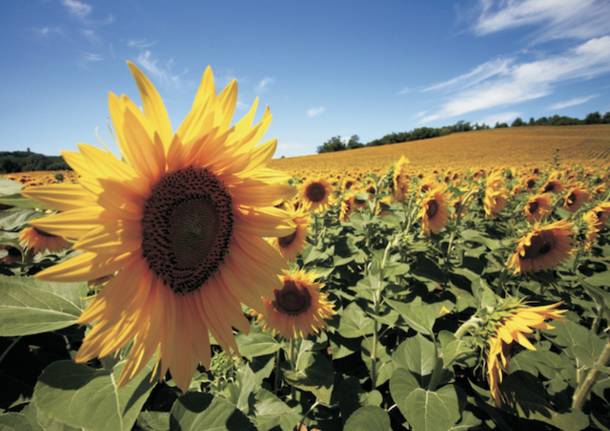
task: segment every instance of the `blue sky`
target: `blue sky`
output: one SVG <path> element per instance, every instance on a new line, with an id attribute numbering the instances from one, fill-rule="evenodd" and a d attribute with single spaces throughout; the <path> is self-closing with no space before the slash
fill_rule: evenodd
<path id="1" fill-rule="evenodd" d="M 164 98 L 174 125 L 178 125 L 188 110 L 205 65 L 212 65 L 219 85 L 237 77 L 239 84 L 238 116 L 242 114 L 257 95 L 275 116 L 267 137 L 280 139 L 276 156 L 309 154 L 330 136 L 358 134 L 364 142 L 394 131 L 466 121 L 510 121 L 518 115 L 526 118 L 557 113 L 581 117 L 592 111 L 610 111 L 610 4 L 605 0 L 580 0 L 356 1 L 274 1 L 206 2 L 54 0 L 4 1 L 0 5 L 0 123 L 3 150 L 30 149 L 56 155 L 62 149 L 73 149 L 78 142 L 110 142 L 107 102 L 107 92 L 124 93 L 138 101 L 138 95 L 125 62 L 133 59 L 156 84 Z"/>

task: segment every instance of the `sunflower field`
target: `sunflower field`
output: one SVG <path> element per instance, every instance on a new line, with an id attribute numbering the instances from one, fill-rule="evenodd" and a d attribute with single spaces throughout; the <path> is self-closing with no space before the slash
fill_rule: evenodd
<path id="1" fill-rule="evenodd" d="M 283 430 L 406 430 L 425 431 L 502 429 L 565 430 L 610 429 L 610 167 L 605 156 L 567 163 L 559 151 L 549 160 L 517 166 L 491 159 L 485 168 L 444 165 L 421 170 L 403 156 L 390 162 L 352 165 L 347 151 L 341 168 L 297 165 L 284 171 L 275 168 L 283 161 L 271 161 L 277 142 L 259 143 L 271 119 L 268 108 L 254 124 L 258 100 L 241 120 L 231 123 L 237 100 L 236 82 L 216 93 L 212 71 L 206 68 L 189 114 L 175 131 L 156 88 L 136 66 L 129 64 L 142 96 L 142 109 L 124 95 L 109 95 L 110 114 L 121 156 L 86 144 L 62 154 L 73 172 L 18 175 L 0 180 L 0 430 Z"/>

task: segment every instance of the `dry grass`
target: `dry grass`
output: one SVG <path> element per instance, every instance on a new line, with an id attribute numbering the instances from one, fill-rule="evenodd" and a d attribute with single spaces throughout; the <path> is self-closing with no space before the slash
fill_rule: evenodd
<path id="1" fill-rule="evenodd" d="M 409 158 L 413 169 L 424 170 L 451 168 L 455 169 L 501 167 L 519 167 L 537 165 L 545 165 L 552 161 L 556 151 L 561 163 L 602 164 L 607 166 L 610 161 L 610 125 L 595 125 L 593 126 L 527 127 L 460 133 L 438 138 L 325 154 L 277 159 L 272 162 L 273 167 L 297 174 L 318 172 L 323 174 L 348 169 L 376 170 L 384 169 L 403 155 Z"/>

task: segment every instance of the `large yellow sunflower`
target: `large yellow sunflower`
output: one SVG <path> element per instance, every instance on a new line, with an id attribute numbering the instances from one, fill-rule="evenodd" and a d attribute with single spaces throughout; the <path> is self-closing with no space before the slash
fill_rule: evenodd
<path id="1" fill-rule="evenodd" d="M 508 266 L 513 269 L 515 273 L 530 273 L 554 268 L 567 258 L 569 257 L 572 251 L 572 239 L 573 223 L 566 220 L 559 221 L 545 225 L 535 225 L 532 231 L 520 240 L 515 251 L 509 260 Z"/>
<path id="2" fill-rule="evenodd" d="M 265 330 L 271 330 L 279 334 L 286 339 L 297 338 L 305 338 L 311 334 L 316 333 L 325 326 L 325 321 L 334 315 L 333 305 L 328 299 L 327 294 L 320 291 L 324 285 L 315 281 L 316 275 L 299 270 L 281 276 L 283 287 L 273 290 L 273 296 L 263 298 L 264 308 L 263 313 L 256 313 L 257 319 Z"/>
<path id="3" fill-rule="evenodd" d="M 545 306 L 530 307 L 519 301 L 507 301 L 511 303 L 497 311 L 492 322 L 491 335 L 488 341 L 487 368 L 487 377 L 492 398 L 498 407 L 502 404 L 500 385 L 502 381 L 502 372 L 508 368 L 513 342 L 517 343 L 529 350 L 536 350 L 526 336 L 532 334 L 534 329 L 545 330 L 554 328 L 545 321 L 551 319 L 560 319 L 565 310 L 557 310 L 561 303 L 550 304 Z"/>
<path id="4" fill-rule="evenodd" d="M 283 237 L 291 234 L 295 227 L 286 212 L 273 206 L 294 194 L 282 175 L 266 167 L 276 147 L 276 140 L 258 145 L 272 118 L 267 108 L 258 124 L 252 125 L 258 100 L 241 120 L 230 126 L 237 100 L 237 84 L 233 80 L 220 94 L 216 93 L 211 68 L 206 68 L 190 112 L 178 129 L 174 131 L 160 96 L 148 78 L 133 64 L 129 63 L 142 97 L 143 112 L 126 96 L 109 95 L 110 114 L 123 159 L 118 159 L 112 153 L 84 144 L 79 145 L 79 152 L 63 152 L 64 158 L 80 177 L 78 184 L 61 184 L 27 189 L 23 194 L 54 206 L 62 213 L 30 222 L 34 226 L 75 241 L 74 247 L 81 254 L 37 274 L 40 278 L 58 281 L 109 279 L 78 320 L 82 324 L 93 324 L 75 358 L 79 363 L 109 355 L 131 344 L 119 384 L 125 384 L 155 355 L 157 373 L 162 378 L 168 370 L 179 387 L 186 390 L 198 363 L 210 367 L 209 331 L 224 350 L 237 351 L 232 328 L 247 331 L 249 327 L 240 303 L 256 308 L 262 306 L 260 298 L 272 294 L 285 261 L 279 253 L 264 237 Z"/>
<path id="5" fill-rule="evenodd" d="M 20 233 L 19 238 L 20 246 L 34 254 L 45 251 L 52 252 L 60 251 L 70 247 L 70 243 L 60 236 L 54 235 L 33 227 L 25 227 Z"/>
<path id="6" fill-rule="evenodd" d="M 310 222 L 310 217 L 306 210 L 302 208 L 298 208 L 292 203 L 286 203 L 286 210 L 288 213 L 289 217 L 293 222 L 295 226 L 295 230 L 291 234 L 281 237 L 274 238 L 272 242 L 284 257 L 290 260 L 295 259 L 298 254 L 302 249 L 306 241 Z"/>
<path id="7" fill-rule="evenodd" d="M 300 188 L 300 198 L 305 208 L 315 211 L 322 211 L 327 208 L 331 201 L 333 188 L 325 178 L 312 178 L 303 183 Z"/>
<path id="8" fill-rule="evenodd" d="M 440 232 L 444 228 L 447 223 L 449 218 L 448 199 L 442 186 L 439 186 L 429 191 L 423 198 L 421 206 L 420 215 L 422 222 L 422 230 L 425 235 L 436 234 Z"/>

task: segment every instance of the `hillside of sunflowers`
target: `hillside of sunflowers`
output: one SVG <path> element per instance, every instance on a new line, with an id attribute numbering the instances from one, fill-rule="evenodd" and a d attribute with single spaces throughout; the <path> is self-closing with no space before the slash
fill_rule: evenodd
<path id="1" fill-rule="evenodd" d="M 109 111 L 120 154 L 85 143 L 61 154 L 72 171 L 11 174 L 0 180 L 0 430 L 283 430 L 571 430 L 610 429 L 610 169 L 610 126 L 540 127 L 463 133 L 435 139 L 300 158 L 272 159 L 278 142 L 262 139 L 272 119 L 268 107 L 255 122 L 258 100 L 236 121 L 237 82 L 217 90 L 211 68 L 205 69 L 191 108 L 181 125 L 174 129 L 156 87 L 136 65 L 128 63 L 141 95 L 141 107 L 125 95 L 109 94 Z"/>

